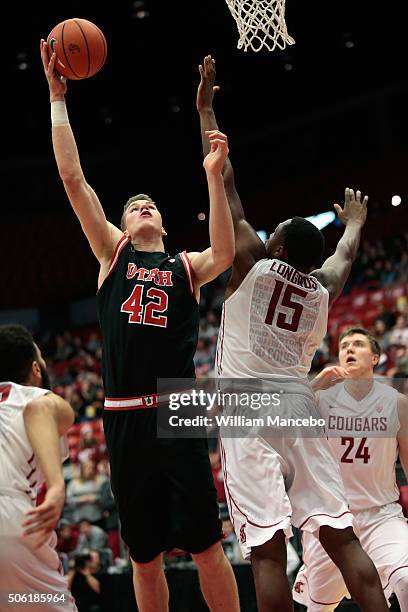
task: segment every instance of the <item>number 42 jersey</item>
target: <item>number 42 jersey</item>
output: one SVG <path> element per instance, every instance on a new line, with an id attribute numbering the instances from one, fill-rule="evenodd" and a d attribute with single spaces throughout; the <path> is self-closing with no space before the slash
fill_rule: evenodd
<path id="1" fill-rule="evenodd" d="M 216 369 L 218 376 L 230 378 L 246 377 L 273 378 L 281 376 L 287 378 L 306 378 L 314 355 L 326 333 L 329 295 L 327 290 L 312 276 L 301 273 L 286 263 L 276 259 L 262 259 L 253 266 L 236 291 L 225 301 L 217 348 Z"/>

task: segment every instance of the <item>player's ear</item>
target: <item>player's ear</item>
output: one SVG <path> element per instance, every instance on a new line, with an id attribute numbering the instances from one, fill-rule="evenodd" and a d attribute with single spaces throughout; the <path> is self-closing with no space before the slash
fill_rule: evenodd
<path id="1" fill-rule="evenodd" d="M 161 233 L 162 237 L 168 236 L 167 235 L 167 233 L 165 229 L 164 228 L 163 226 L 161 229 Z"/>
<path id="2" fill-rule="evenodd" d="M 372 359 L 373 363 L 373 367 L 376 367 L 378 365 L 380 358 L 380 356 L 376 354 L 373 354 Z"/>
<path id="3" fill-rule="evenodd" d="M 42 376 L 41 369 L 39 364 L 38 361 L 33 361 L 31 365 L 31 369 L 30 369 L 28 382 L 34 386 L 39 386 L 37 385 L 41 382 Z"/>
<path id="4" fill-rule="evenodd" d="M 123 232 L 125 236 L 129 238 L 130 236 L 130 235 L 127 229 L 126 228 Z"/>

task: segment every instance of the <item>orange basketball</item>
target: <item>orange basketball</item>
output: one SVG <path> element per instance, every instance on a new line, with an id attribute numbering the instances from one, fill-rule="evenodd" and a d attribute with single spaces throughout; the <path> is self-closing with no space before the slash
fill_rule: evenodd
<path id="1" fill-rule="evenodd" d="M 73 18 L 64 21 L 55 26 L 48 36 L 47 43 L 49 44 L 50 54 L 54 51 L 56 52 L 56 59 L 55 68 L 60 74 L 68 79 L 77 80 L 88 78 L 94 75 L 101 69 L 105 62 L 107 53 L 107 46 L 104 34 L 96 25 L 86 19 Z"/>

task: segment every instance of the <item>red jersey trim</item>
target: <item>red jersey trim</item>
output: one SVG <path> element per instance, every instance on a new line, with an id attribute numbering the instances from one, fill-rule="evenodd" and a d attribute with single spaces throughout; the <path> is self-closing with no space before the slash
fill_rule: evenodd
<path id="1" fill-rule="evenodd" d="M 299 529 L 302 529 L 305 524 L 312 518 L 316 516 L 327 516 L 336 519 L 340 518 L 345 515 L 347 514 L 351 514 L 351 512 L 349 511 L 344 511 L 344 512 L 337 516 L 334 516 L 329 514 L 323 513 L 319 513 L 312 515 L 311 515 L 305 519 L 305 520 L 299 527 Z"/>
<path id="2" fill-rule="evenodd" d="M 106 280 L 109 276 L 115 267 L 117 263 L 119 257 L 123 249 L 129 241 L 129 238 L 123 235 L 118 242 L 116 246 L 109 265 L 108 272 L 105 278 L 102 283 L 98 288 L 97 292 L 98 294 Z"/>
<path id="3" fill-rule="evenodd" d="M 115 248 L 111 261 L 109 265 L 108 274 L 109 275 L 114 268 L 117 262 L 119 256 L 125 245 L 129 240 L 128 236 L 123 235 L 120 239 Z"/>
<path id="4" fill-rule="evenodd" d="M 184 251 L 180 253 L 180 257 L 185 268 L 190 287 L 191 293 L 193 294 L 195 293 L 194 288 L 193 277 L 194 279 L 194 272 L 189 258 L 186 252 L 187 251 Z"/>

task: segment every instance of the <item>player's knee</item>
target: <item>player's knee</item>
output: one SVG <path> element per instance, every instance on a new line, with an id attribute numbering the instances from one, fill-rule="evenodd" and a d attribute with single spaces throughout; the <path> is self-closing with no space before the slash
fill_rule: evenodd
<path id="1" fill-rule="evenodd" d="M 268 560 L 277 564 L 285 568 L 286 572 L 287 557 L 285 536 L 283 531 L 278 531 L 270 540 L 259 546 L 253 546 L 251 550 L 251 560 L 252 564 L 256 564 L 264 560 Z"/>
<path id="2" fill-rule="evenodd" d="M 163 563 L 162 554 L 157 557 L 150 562 L 144 563 L 136 562 L 132 559 L 132 564 L 133 568 L 134 576 L 139 579 L 144 580 L 154 579 L 163 569 Z"/>
<path id="3" fill-rule="evenodd" d="M 226 558 L 221 544 L 217 542 L 201 553 L 192 554 L 192 557 L 196 564 L 199 570 L 213 570 L 225 562 Z"/>
<path id="4" fill-rule="evenodd" d="M 360 548 L 360 543 L 351 526 L 340 530 L 335 528 L 325 525 L 319 528 L 319 539 L 322 545 L 330 557 L 344 555 L 349 548 L 356 546 Z"/>

